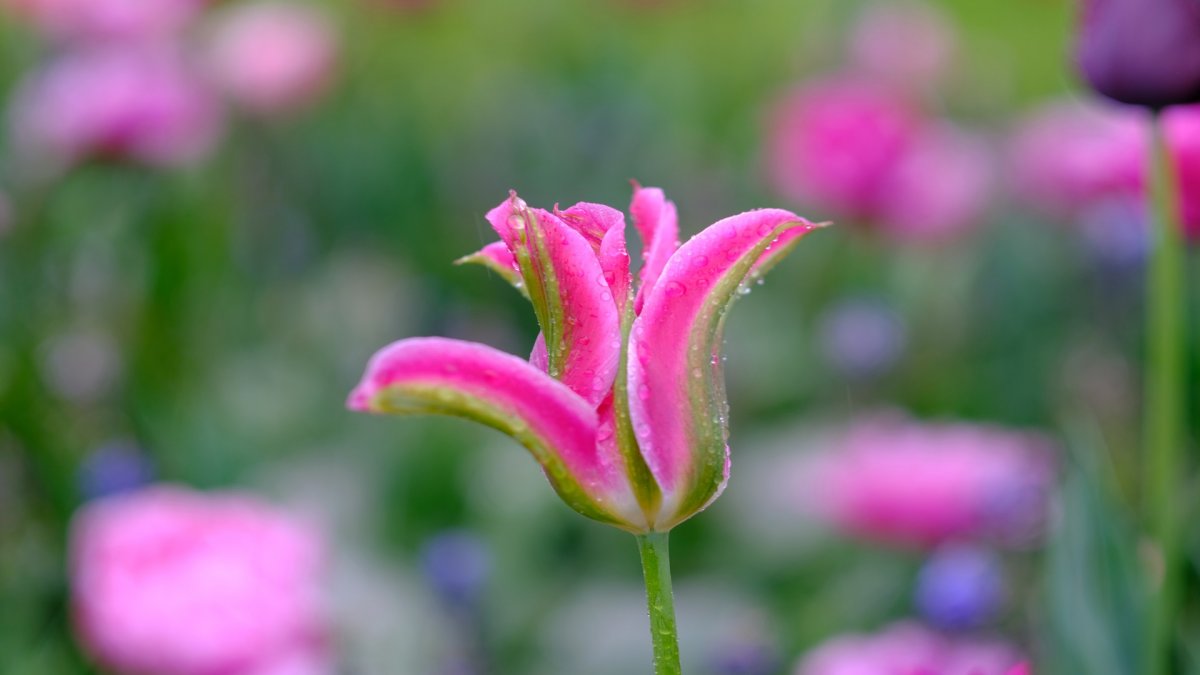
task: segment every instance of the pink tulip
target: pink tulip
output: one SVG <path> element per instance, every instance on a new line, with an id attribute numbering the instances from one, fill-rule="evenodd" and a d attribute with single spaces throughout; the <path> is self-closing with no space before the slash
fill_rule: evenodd
<path id="1" fill-rule="evenodd" d="M 439 413 L 471 418 L 510 434 L 533 454 L 559 495 L 579 513 L 636 533 L 665 531 L 704 508 L 721 493 L 728 477 L 727 412 L 719 350 L 722 323 L 731 302 L 816 226 L 787 211 L 771 209 L 752 211 L 721 220 L 679 247 L 675 207 L 659 189 L 636 187 L 631 207 L 635 227 L 647 243 L 644 264 L 635 285 L 626 250 L 624 215 L 608 206 L 585 203 L 552 212 L 529 207 L 514 194 L 486 215 L 503 245 L 491 244 L 468 260 L 487 265 L 524 290 L 543 329 L 529 362 L 478 344 L 438 338 L 399 340 L 376 354 L 348 403 L 353 410 L 388 413 Z"/>
<path id="2" fill-rule="evenodd" d="M 76 515 L 71 531 L 71 576 L 77 632 L 85 648 L 103 667 L 119 673 L 167 675 L 323 675 L 331 673 L 320 589 L 324 553 L 320 539 L 308 526 L 253 497 L 233 494 L 203 494 L 181 488 L 161 486 L 90 502 Z"/>
<path id="3" fill-rule="evenodd" d="M 1141 190 L 1145 132 L 1143 113 L 1133 108 L 1071 102 L 1052 104 L 1036 111 L 1023 122 L 1012 142 L 1012 171 L 1014 187 L 1030 203 L 1056 216 L 1070 216 L 1091 205 L 1117 197 L 1136 195 Z"/>
<path id="4" fill-rule="evenodd" d="M 199 14 L 208 0 L 0 0 L 0 6 L 28 20 L 51 37 L 74 42 L 103 40 L 118 43 L 164 39 L 178 34 Z"/>
<path id="5" fill-rule="evenodd" d="M 208 51 L 212 76 L 234 100 L 249 110 L 261 114 L 279 114 L 310 103 L 325 91 L 332 78 L 337 50 L 333 29 L 327 17 L 306 5 L 268 0 L 233 7 L 217 22 Z"/>
<path id="6" fill-rule="evenodd" d="M 967 134 L 926 118 L 902 95 L 890 86 L 865 78 L 844 77 L 807 84 L 788 95 L 776 108 L 769 136 L 768 159 L 770 177 L 777 190 L 791 199 L 831 214 L 874 227 L 892 239 L 915 242 L 939 241 L 967 230 L 978 221 L 986 205 L 991 171 L 988 153 L 981 143 Z"/>
<path id="7" fill-rule="evenodd" d="M 1035 436 L 991 427 L 960 424 L 924 424 L 897 418 L 871 418 L 854 424 L 834 448 L 811 457 L 803 469 L 798 487 L 805 507 L 833 525 L 852 534 L 894 543 L 930 546 L 953 540 L 994 539 L 1001 543 L 1022 544 L 1038 533 L 1043 520 L 1052 476 L 1047 442 Z"/>
<path id="8" fill-rule="evenodd" d="M 1077 218 L 1099 206 L 1130 201 L 1143 201 L 1149 138 L 1148 116 L 1140 109 L 1099 103 L 1053 103 L 1033 112 L 1022 124 L 1014 136 L 1011 149 L 1013 182 L 1016 192 L 1032 205 L 1058 218 Z M 1179 205 L 1186 233 L 1192 238 L 1200 237 L 1200 105 L 1174 107 L 1164 114 L 1168 147 L 1178 173 Z"/>
<path id="9" fill-rule="evenodd" d="M 199 161 L 209 150 L 221 132 L 220 107 L 207 89 L 177 54 L 159 49 L 108 48 L 70 53 L 30 76 L 14 96 L 11 113 L 12 132 L 17 149 L 37 161 L 54 165 L 65 164 L 91 157 L 115 157 L 157 166 L 181 166 Z"/>
<path id="10" fill-rule="evenodd" d="M 795 675 L 1007 675 L 1022 660 L 1016 649 L 1002 641 L 975 639 L 953 639 L 914 623 L 900 622 L 872 635 L 843 635 L 827 641 L 808 654 L 796 667 Z"/>
<path id="11" fill-rule="evenodd" d="M 930 5 L 912 0 L 890 0 L 869 5 L 859 18 L 852 31 L 849 42 L 850 60 L 857 70 L 883 78 L 900 86 L 925 86 L 937 84 L 949 72 L 956 50 L 956 36 L 952 24 Z"/>

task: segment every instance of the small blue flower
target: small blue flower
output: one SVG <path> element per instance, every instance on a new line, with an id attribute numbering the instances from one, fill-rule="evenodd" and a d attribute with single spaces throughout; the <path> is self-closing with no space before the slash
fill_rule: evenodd
<path id="1" fill-rule="evenodd" d="M 477 603 L 486 586 L 491 571 L 491 556 L 486 544 L 476 536 L 464 531 L 447 531 L 430 538 L 425 544 L 421 555 L 423 571 L 435 593 L 447 604 L 454 607 L 471 607 Z"/>
<path id="2" fill-rule="evenodd" d="M 771 645 L 762 642 L 748 641 L 728 644 L 712 655 L 709 669 L 715 675 L 771 675 L 780 671 L 782 662 L 778 653 Z"/>
<path id="3" fill-rule="evenodd" d="M 155 471 L 151 459 L 134 444 L 128 441 L 115 441 L 101 446 L 91 453 L 81 464 L 77 473 L 77 483 L 80 494 L 86 501 L 135 490 L 154 481 Z"/>
<path id="4" fill-rule="evenodd" d="M 932 624 L 946 630 L 967 630 L 984 625 L 994 617 L 1003 603 L 1005 595 L 1005 587 L 1000 562 L 994 554 L 984 549 L 966 546 L 950 546 L 934 553 L 919 573 L 916 591 L 916 605 L 923 617 Z"/>
<path id="5" fill-rule="evenodd" d="M 907 340 L 905 325 L 902 318 L 882 300 L 863 297 L 843 300 L 826 310 L 818 319 L 819 344 L 824 360 L 834 369 L 850 379 L 868 379 L 882 375 L 891 369 L 904 353 Z"/>

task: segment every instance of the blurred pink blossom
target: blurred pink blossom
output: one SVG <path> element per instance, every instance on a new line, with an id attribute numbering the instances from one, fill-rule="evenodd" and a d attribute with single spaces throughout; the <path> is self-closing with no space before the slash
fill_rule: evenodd
<path id="1" fill-rule="evenodd" d="M 916 86 L 935 85 L 947 75 L 955 55 L 957 39 L 953 25 L 931 5 L 913 0 L 890 0 L 870 5 L 862 12 L 849 37 L 849 58 L 856 69 L 885 79 L 902 86 Z"/>
<path id="2" fill-rule="evenodd" d="M 925 424 L 898 417 L 872 417 L 853 424 L 831 449 L 812 456 L 801 467 L 800 485 L 803 505 L 817 516 L 848 533 L 894 543 L 930 546 L 953 540 L 985 539 L 1013 545 L 1024 544 L 1038 534 L 1044 520 L 1053 474 L 1048 442 L 1039 436 L 987 426 L 963 424 Z"/>
<path id="3" fill-rule="evenodd" d="M 851 634 L 836 637 L 820 645 L 803 658 L 794 671 L 796 675 L 1008 675 L 1022 658 L 1015 648 L 1001 641 L 974 639 L 953 639 L 911 622 L 900 622 L 892 625 L 875 634 L 865 635 Z"/>
<path id="4" fill-rule="evenodd" d="M 98 156 L 131 160 L 155 166 L 179 166 L 196 162 L 206 154 L 218 138 L 221 128 L 221 112 L 218 103 L 178 53 L 162 49 L 103 48 L 72 52 L 28 76 L 13 97 L 10 121 L 15 147 L 33 161 L 56 166 Z"/>
<path id="5" fill-rule="evenodd" d="M 1149 118 L 1141 109 L 1102 103 L 1056 102 L 1035 110 L 1020 124 L 1011 141 L 1010 164 L 1013 186 L 1019 196 L 1053 217 L 1073 219 L 1106 204 L 1142 199 L 1147 162 L 1149 135 Z M 1165 115 L 1167 142 L 1178 173 L 1180 202 L 1185 230 L 1190 237 L 1200 236 L 1200 105 L 1172 107 Z"/>
<path id="6" fill-rule="evenodd" d="M 71 531 L 71 572 L 76 625 L 82 643 L 97 661 L 114 672 L 165 675 L 322 675 L 330 672 L 320 585 L 325 555 L 320 537 L 305 524 L 253 497 L 234 494 L 204 494 L 178 487 L 160 486 L 90 502 L 76 515 Z"/>
<path id="7" fill-rule="evenodd" d="M 0 0 L 0 6 L 26 19 L 53 38 L 72 41 L 110 40 L 116 42 L 142 41 L 169 38 L 184 29 L 204 8 L 207 0 Z"/>
<path id="8" fill-rule="evenodd" d="M 208 49 L 208 60 L 213 77 L 235 101 L 251 111 L 262 114 L 278 114 L 310 103 L 325 91 L 333 76 L 337 52 L 337 43 L 330 20 L 315 9 L 299 4 L 266 0 L 229 9 L 217 22 Z"/>
<path id="9" fill-rule="evenodd" d="M 778 191 L 804 205 L 824 211 L 832 217 L 872 226 L 894 239 L 921 242 L 939 241 L 971 229 L 987 205 L 991 173 L 990 154 L 979 140 L 940 121 L 928 118 L 894 87 L 871 79 L 849 76 L 808 83 L 786 96 L 775 109 L 768 140 L 767 158 L 770 178 Z"/>

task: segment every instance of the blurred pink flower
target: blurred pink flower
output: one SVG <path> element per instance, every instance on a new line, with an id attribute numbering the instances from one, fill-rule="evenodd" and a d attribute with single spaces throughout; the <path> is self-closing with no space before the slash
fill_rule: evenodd
<path id="1" fill-rule="evenodd" d="M 1141 189 L 1145 134 L 1143 113 L 1135 108 L 1077 102 L 1057 102 L 1036 110 L 1022 122 L 1011 143 L 1011 171 L 1013 184 L 1018 193 L 1035 206 L 1060 217 L 1073 215 L 1083 208 L 1113 197 L 1137 194 Z"/>
<path id="2" fill-rule="evenodd" d="M 911 622 L 900 622 L 892 625 L 877 633 L 869 635 L 850 634 L 836 637 L 820 645 L 803 658 L 794 671 L 795 675 L 1007 675 L 1013 667 L 1020 663 L 1022 658 L 1015 648 L 1002 641 L 953 639 Z"/>
<path id="3" fill-rule="evenodd" d="M 921 86 L 935 85 L 947 75 L 955 55 L 957 38 L 953 25 L 931 5 L 913 0 L 890 0 L 869 5 L 861 14 L 851 33 L 849 40 L 849 58 L 856 69 L 887 80 L 901 86 Z"/>
<path id="4" fill-rule="evenodd" d="M 874 417 L 854 423 L 833 449 L 812 456 L 802 466 L 800 483 L 803 505 L 816 515 L 848 533 L 889 542 L 929 546 L 955 540 L 986 539 L 1013 545 L 1025 544 L 1041 531 L 1053 475 L 1048 442 L 1038 436 L 987 426 L 963 424 L 928 424 L 891 417 Z"/>
<path id="5" fill-rule="evenodd" d="M 305 5 L 268 0 L 230 8 L 217 22 L 208 49 L 208 59 L 212 76 L 235 101 L 251 111 L 262 114 L 277 114 L 308 104 L 324 92 L 333 76 L 337 51 L 337 46 L 333 28 L 326 16 Z"/>
<path id="6" fill-rule="evenodd" d="M 305 524 L 249 495 L 200 493 L 177 487 L 160 486 L 91 502 L 76 515 L 71 534 L 71 572 L 76 625 L 82 643 L 98 662 L 115 672 L 163 675 L 315 675 L 329 672 L 320 584 L 325 554 L 320 537 Z"/>
<path id="7" fill-rule="evenodd" d="M 10 113 L 14 145 L 31 160 L 55 166 L 97 156 L 131 160 L 155 166 L 181 166 L 200 160 L 216 141 L 221 129 L 221 113 L 218 103 L 177 53 L 161 49 L 104 48 L 70 53 L 29 76 L 14 96 Z"/>
<path id="8" fill-rule="evenodd" d="M 1054 217 L 1073 219 L 1103 204 L 1142 199 L 1149 138 L 1148 117 L 1141 109 L 1100 103 L 1055 102 L 1034 111 L 1021 124 L 1012 139 L 1010 161 L 1013 186 L 1019 196 Z M 1193 238 L 1200 236 L 1200 105 L 1173 107 L 1164 115 L 1168 144 L 1179 175 L 1180 206 L 1186 233 Z"/>
<path id="9" fill-rule="evenodd" d="M 207 0 L 0 0 L 0 6 L 26 19 L 53 38 L 72 41 L 110 40 L 116 42 L 153 40 L 171 37 L 187 26 L 207 4 Z"/>
<path id="10" fill-rule="evenodd" d="M 775 109 L 768 140 L 767 158 L 771 181 L 783 195 L 835 217 L 869 225 L 895 239 L 922 242 L 939 241 L 973 227 L 987 204 L 991 171 L 990 156 L 982 142 L 939 121 L 928 119 L 903 95 L 887 84 L 853 76 L 814 81 L 790 93 Z"/>

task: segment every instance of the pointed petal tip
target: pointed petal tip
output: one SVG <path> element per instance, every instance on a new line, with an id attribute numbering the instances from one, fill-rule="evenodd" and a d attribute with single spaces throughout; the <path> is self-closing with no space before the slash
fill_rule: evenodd
<path id="1" fill-rule="evenodd" d="M 361 384 L 351 391 L 346 401 L 346 409 L 356 412 L 371 412 L 370 399 L 371 401 L 371 395 L 365 386 Z"/>

